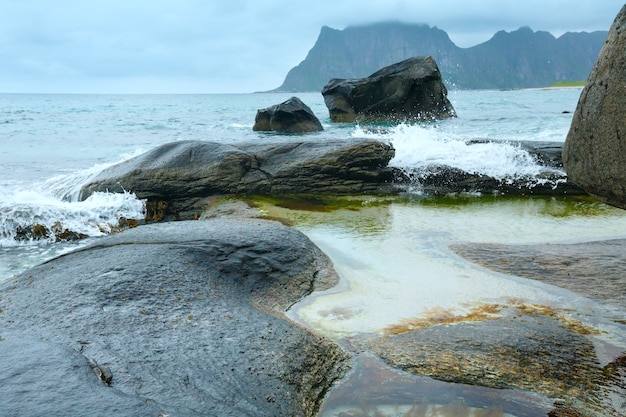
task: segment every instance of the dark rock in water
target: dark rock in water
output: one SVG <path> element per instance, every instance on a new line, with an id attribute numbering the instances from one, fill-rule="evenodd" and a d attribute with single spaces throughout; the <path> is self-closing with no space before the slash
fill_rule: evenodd
<path id="1" fill-rule="evenodd" d="M 338 279 L 327 257 L 301 233 L 276 223 L 253 219 L 221 220 L 167 223 L 144 226 L 99 240 L 96 244 L 47 262 L 0 285 L 0 415 L 133 416 L 144 415 L 209 416 L 314 416 L 332 382 L 341 377 L 347 366 L 348 355 L 335 344 L 286 319 L 282 312 L 312 291 L 333 286 Z"/>
<path id="2" fill-rule="evenodd" d="M 609 303 L 626 309 L 626 279 L 624 273 L 626 269 L 626 240 L 619 240 L 598 241 L 574 244 L 510 245 L 471 243 L 455 245 L 451 247 L 458 255 L 483 266 L 501 272 L 538 280 L 567 289 L 603 303 Z"/>
<path id="3" fill-rule="evenodd" d="M 302 133 L 323 131 L 323 128 L 319 120 L 308 106 L 301 101 L 298 97 L 293 97 L 282 103 L 267 108 L 258 110 L 255 118 L 254 131 L 271 131 L 285 133 Z"/>
<path id="4" fill-rule="evenodd" d="M 624 271 L 626 267 L 626 240 L 599 241 L 573 244 L 510 245 L 471 243 L 455 245 L 450 248 L 462 257 L 486 267 L 504 273 L 541 281 L 564 288 L 600 302 L 618 307 L 611 319 L 618 325 L 626 325 L 624 314 L 626 307 L 626 299 Z M 606 392 L 591 402 L 602 404 L 605 411 L 593 415 L 624 415 L 626 409 L 626 352 L 624 352 L 602 368 L 603 378 L 598 385 Z M 558 406 L 549 416 L 571 416 L 582 415 L 566 406 Z M 571 347 L 568 342 L 564 342 L 564 346 Z"/>
<path id="5" fill-rule="evenodd" d="M 538 307 L 520 305 L 503 312 L 503 316 L 484 320 L 471 319 L 450 325 L 440 324 L 418 329 L 408 325 L 402 332 L 395 329 L 381 338 L 373 338 L 370 342 L 371 349 L 391 366 L 413 373 L 451 382 L 498 388 L 516 388 L 543 394 L 553 398 L 563 398 L 570 406 L 586 411 L 585 415 L 619 415 L 620 405 L 616 403 L 617 411 L 612 405 L 600 400 L 610 388 L 611 382 L 596 356 L 593 343 L 572 324 L 555 318 L 550 310 L 545 313 Z"/>
<path id="6" fill-rule="evenodd" d="M 46 225 L 40 224 L 34 224 L 24 227 L 21 226 L 17 227 L 14 239 L 17 241 L 31 241 L 46 240 L 53 236 L 56 242 L 81 240 L 87 238 L 88 235 L 65 228 L 60 222 L 56 222 L 49 229 Z"/>
<path id="7" fill-rule="evenodd" d="M 355 194 L 378 194 L 395 192 L 392 184 L 393 172 L 387 165 L 394 155 L 393 146 L 374 140 L 318 140 L 312 141 L 296 141 L 272 143 L 251 142 L 234 145 L 197 141 L 185 141 L 169 143 L 130 160 L 106 169 L 81 190 L 81 198 L 85 199 L 95 191 L 122 192 L 126 190 L 134 192 L 139 199 L 147 199 L 147 220 L 161 220 L 170 217 L 181 219 L 193 218 L 201 212 L 207 197 L 222 194 Z"/>
<path id="8" fill-rule="evenodd" d="M 322 93 L 331 118 L 334 122 L 375 121 L 396 121 L 442 119 L 456 116 L 455 110 L 447 97 L 447 91 L 442 81 L 441 74 L 433 57 L 414 57 L 381 69 L 368 77 L 360 79 L 331 79 L 323 89 Z"/>
<path id="9" fill-rule="evenodd" d="M 610 30 L 604 45 L 580 97 L 563 150 L 564 166 L 570 180 L 591 194 L 609 204 L 626 209 L 626 123 L 626 97 L 623 87 L 626 82 L 626 4 L 618 14 Z"/>
<path id="10" fill-rule="evenodd" d="M 14 239 L 18 241 L 29 241 L 44 240 L 49 238 L 51 232 L 45 225 L 39 224 L 35 224 L 24 227 L 22 226 L 17 227 L 16 232 Z"/>

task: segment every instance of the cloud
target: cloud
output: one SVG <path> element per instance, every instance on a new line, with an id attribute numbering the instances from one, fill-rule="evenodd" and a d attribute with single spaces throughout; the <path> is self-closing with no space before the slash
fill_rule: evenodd
<path id="1" fill-rule="evenodd" d="M 619 1 L 580 0 L 573 8 L 570 1 L 554 0 L 516 2 L 490 1 L 471 2 L 448 0 L 403 1 L 373 0 L 367 2 L 352 0 L 317 0 L 313 2 L 232 0 L 228 1 L 182 0 L 123 1 L 119 0 L 59 0 L 52 2 L 45 0 L 0 0 L 0 63 L 0 91 L 13 92 L 61 91 L 78 92 L 239 92 L 266 90 L 279 86 L 288 70 L 303 60 L 324 24 L 341 30 L 347 26 L 389 20 L 429 24 L 446 30 L 454 42 L 464 47 L 485 41 L 499 30 L 511 30 L 525 26 L 559 35 L 566 31 L 607 30 L 622 5 Z"/>

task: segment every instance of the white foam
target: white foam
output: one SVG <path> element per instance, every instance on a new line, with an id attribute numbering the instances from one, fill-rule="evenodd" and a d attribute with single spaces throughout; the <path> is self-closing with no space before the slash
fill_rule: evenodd
<path id="1" fill-rule="evenodd" d="M 132 193 L 95 193 L 83 201 L 65 201 L 49 194 L 32 191 L 20 191 L 13 194 L 10 198 L 2 196 L 4 202 L 0 206 L 0 246 L 16 246 L 23 243 L 15 240 L 16 233 L 19 228 L 26 228 L 36 225 L 41 225 L 51 230 L 53 226 L 90 236 L 101 236 L 110 232 L 112 228 L 119 223 L 120 218 L 133 219 L 140 219 L 144 217 L 145 204 Z M 54 236 L 49 236 L 49 242 L 54 241 Z"/>
<path id="2" fill-rule="evenodd" d="M 110 162 L 96 164 L 85 169 L 73 171 L 66 174 L 57 175 L 42 182 L 33 185 L 33 188 L 39 193 L 46 195 L 50 195 L 65 201 L 78 201 L 80 192 L 82 186 L 88 183 L 106 168 L 125 161 L 144 153 L 145 149 L 138 147 L 133 152 L 121 154 L 117 160 Z"/>
<path id="3" fill-rule="evenodd" d="M 127 192 L 121 193 L 108 193 L 96 192 L 84 201 L 78 201 L 81 187 L 95 177 L 105 168 L 143 153 L 143 149 L 138 148 L 133 153 L 120 155 L 119 159 L 113 162 L 98 164 L 88 168 L 53 177 L 38 183 L 29 184 L 28 189 L 21 183 L 6 184 L 0 190 L 0 247 L 7 247 L 42 242 L 19 242 L 15 240 L 18 229 L 41 225 L 50 230 L 54 227 L 94 237 L 109 233 L 119 222 L 120 218 L 133 219 L 140 219 L 144 218 L 145 203 L 137 198 L 135 194 Z M 55 237 L 50 235 L 46 241 L 53 242 Z"/>
<path id="4" fill-rule="evenodd" d="M 464 137 L 440 128 L 435 124 L 420 125 L 412 124 L 399 124 L 382 133 L 371 132 L 357 126 L 352 136 L 376 137 L 390 142 L 396 150 L 396 155 L 390 162 L 390 166 L 418 172 L 430 166 L 439 165 L 444 165 L 459 169 L 472 174 L 488 175 L 499 180 L 512 180 L 529 177 L 534 178 L 550 170 L 538 163 L 536 159 L 518 145 L 509 143 L 505 141 L 490 141 L 483 143 L 468 143 L 472 138 Z"/>

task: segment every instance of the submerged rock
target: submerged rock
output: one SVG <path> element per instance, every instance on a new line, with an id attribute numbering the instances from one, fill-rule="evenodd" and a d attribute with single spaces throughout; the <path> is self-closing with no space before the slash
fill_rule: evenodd
<path id="1" fill-rule="evenodd" d="M 381 338 L 373 338 L 370 342 L 371 349 L 390 365 L 408 372 L 450 382 L 498 388 L 517 388 L 561 399 L 573 409 L 585 411 L 583 415 L 619 415 L 623 410 L 618 401 L 612 404 L 605 400 L 615 388 L 614 382 L 607 372 L 607 368 L 600 365 L 595 353 L 594 345 L 574 323 L 567 323 L 554 316 L 552 312 L 521 306 L 504 310 L 502 316 L 478 320 L 472 317 L 453 324 L 441 324 L 424 327 L 408 325 L 403 329 L 394 328 Z"/>
<path id="2" fill-rule="evenodd" d="M 243 143 L 234 145 L 197 141 L 183 141 L 166 144 L 130 160 L 104 170 L 93 181 L 82 188 L 80 198 L 85 199 L 95 191 L 121 192 L 125 190 L 132 191 L 138 198 L 147 200 L 147 220 L 162 220 L 171 217 L 179 219 L 192 219 L 202 211 L 207 199 L 214 195 L 231 194 L 262 194 L 266 195 L 297 194 L 382 194 L 395 192 L 392 185 L 393 171 L 387 166 L 394 154 L 393 146 L 378 141 L 365 139 L 319 140 L 312 141 L 295 141 L 272 143 Z"/>
<path id="3" fill-rule="evenodd" d="M 626 4 L 618 14 L 609 32 L 605 43 L 592 70 L 588 80 L 581 94 L 563 150 L 564 165 L 570 180 L 592 195 L 609 204 L 626 209 L 626 123 L 626 97 L 623 87 L 626 82 Z"/>
<path id="4" fill-rule="evenodd" d="M 624 275 L 626 268 L 626 239 L 600 241 L 572 244 L 508 245 L 498 244 L 472 243 L 452 245 L 451 249 L 464 258 L 496 271 L 541 281 L 567 289 L 603 303 L 610 303 L 626 310 L 626 279 Z"/>
<path id="5" fill-rule="evenodd" d="M 312 291 L 333 286 L 338 279 L 327 257 L 301 233 L 276 223 L 254 219 L 220 220 L 168 223 L 144 226 L 99 240 L 96 244 L 40 265 L 0 285 L 0 415 L 61 415 L 74 416 L 103 415 L 129 416 L 148 415 L 206 416 L 315 416 L 327 390 L 347 368 L 348 355 L 334 343 L 286 319 L 282 312 Z"/>
<path id="6" fill-rule="evenodd" d="M 383 68 L 368 77 L 360 79 L 333 79 L 321 90 L 332 121 L 337 122 L 370 121 L 396 121 L 442 119 L 456 116 L 455 110 L 447 97 L 447 91 L 442 81 L 441 74 L 434 59 L 430 57 L 414 57 Z"/>
<path id="7" fill-rule="evenodd" d="M 297 97 L 293 97 L 284 102 L 264 109 L 258 110 L 255 118 L 254 131 L 271 131 L 283 133 L 302 133 L 323 131 L 323 128 L 319 120 L 308 106 Z"/>

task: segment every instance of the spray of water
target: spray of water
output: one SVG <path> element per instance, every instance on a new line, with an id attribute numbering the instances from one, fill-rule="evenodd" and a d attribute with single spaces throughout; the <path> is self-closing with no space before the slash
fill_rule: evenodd
<path id="1" fill-rule="evenodd" d="M 429 168 L 440 166 L 455 168 L 470 174 L 485 175 L 508 184 L 522 179 L 535 183 L 545 183 L 547 173 L 562 174 L 562 172 L 545 166 L 539 163 L 536 158 L 518 144 L 495 140 L 477 141 L 473 138 L 464 137 L 442 128 L 435 124 L 420 125 L 414 124 L 401 124 L 390 128 L 373 130 L 358 126 L 353 133 L 353 137 L 371 137 L 391 143 L 396 151 L 396 155 L 389 165 L 410 173 L 417 177 L 427 172 Z"/>
<path id="2" fill-rule="evenodd" d="M 78 198 L 81 188 L 105 168 L 118 162 L 114 162 L 107 164 L 99 164 L 89 168 L 54 177 L 34 185 L 29 189 L 14 187 L 0 191 L 0 247 L 5 247 L 46 242 L 54 242 L 58 237 L 58 232 L 68 231 L 76 236 L 89 237 L 101 236 L 109 233 L 119 225 L 121 219 L 143 219 L 145 211 L 145 203 L 129 192 L 121 193 L 95 193 L 82 202 Z M 134 155 L 122 155 L 121 161 L 133 156 Z M 135 154 L 141 153 L 138 149 Z"/>

